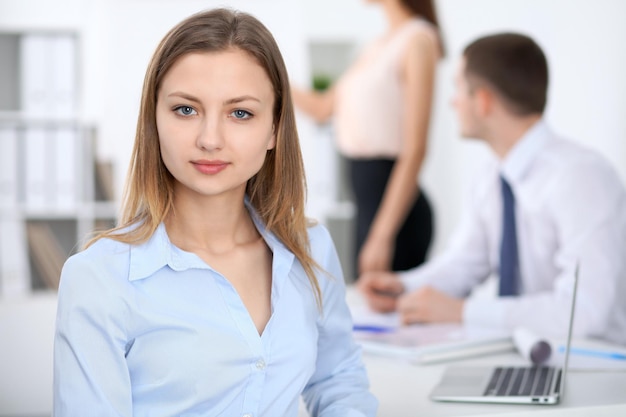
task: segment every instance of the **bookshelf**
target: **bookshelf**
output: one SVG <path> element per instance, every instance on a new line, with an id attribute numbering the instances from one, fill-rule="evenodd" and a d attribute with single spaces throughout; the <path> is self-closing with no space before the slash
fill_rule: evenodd
<path id="1" fill-rule="evenodd" d="M 66 259 L 80 249 L 91 231 L 112 227 L 116 221 L 111 163 L 96 159 L 97 127 L 78 119 L 79 100 L 78 37 L 73 32 L 17 32 L 13 33 L 0 33 L 0 88 L 8 92 L 0 96 L 0 301 L 24 297 L 44 291 L 53 292 L 57 289 L 61 268 Z"/>

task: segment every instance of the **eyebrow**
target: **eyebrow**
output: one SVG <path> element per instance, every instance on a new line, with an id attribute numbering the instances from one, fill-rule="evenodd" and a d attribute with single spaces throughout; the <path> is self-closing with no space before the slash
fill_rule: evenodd
<path id="1" fill-rule="evenodd" d="M 257 98 L 250 95 L 242 95 L 244 96 L 235 97 L 224 101 L 224 104 L 234 104 L 250 100 L 258 102 L 262 102 Z M 169 94 L 168 97 L 172 97 L 174 96 L 183 98 L 187 100 L 192 101 L 196 103 L 200 103 L 199 99 L 193 96 L 186 93 L 177 91 Z"/>
<path id="2" fill-rule="evenodd" d="M 191 95 L 187 94 L 183 92 L 174 92 L 169 94 L 168 93 L 168 97 L 180 97 L 184 99 L 198 103 L 201 102 L 197 98 Z"/>

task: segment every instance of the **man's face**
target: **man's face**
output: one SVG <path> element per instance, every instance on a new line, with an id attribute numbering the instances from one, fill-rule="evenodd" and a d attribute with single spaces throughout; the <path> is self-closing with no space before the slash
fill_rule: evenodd
<path id="1" fill-rule="evenodd" d="M 454 79 L 455 88 L 455 92 L 452 98 L 451 103 L 456 112 L 461 136 L 467 138 L 480 138 L 480 120 L 478 111 L 476 92 L 470 85 L 465 74 L 465 67 L 466 65 L 465 58 L 462 58 L 457 66 Z"/>

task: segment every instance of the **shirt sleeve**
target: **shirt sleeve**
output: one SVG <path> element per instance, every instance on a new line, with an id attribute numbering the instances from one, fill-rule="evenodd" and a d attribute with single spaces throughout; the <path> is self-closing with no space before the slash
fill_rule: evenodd
<path id="1" fill-rule="evenodd" d="M 492 271 L 490 267 L 488 241 L 484 221 L 480 213 L 480 207 L 484 206 L 483 199 L 484 192 L 478 188 L 484 188 L 484 184 L 475 183 L 469 195 L 459 224 L 455 231 L 447 248 L 439 256 L 413 269 L 398 273 L 400 278 L 408 291 L 413 291 L 425 285 L 429 285 L 449 295 L 460 298 L 465 297 L 480 283 L 489 277 Z"/>
<path id="2" fill-rule="evenodd" d="M 321 272 L 318 276 L 322 292 L 323 304 L 323 311 L 318 322 L 318 351 L 315 371 L 303 391 L 303 398 L 312 417 L 367 417 L 376 415 L 378 402 L 369 391 L 369 382 L 361 355 L 361 348 L 354 342 L 352 330 L 352 319 L 346 302 L 344 278 L 334 245 L 326 229 L 318 226 L 317 238 L 321 240 L 313 245 L 322 248 L 318 251 L 323 253 L 315 258 L 325 272 Z"/>
<path id="3" fill-rule="evenodd" d="M 551 196 L 553 212 L 545 214 L 551 217 L 558 236 L 559 245 L 554 261 L 561 272 L 556 276 L 551 290 L 517 297 L 491 300 L 477 299 L 467 300 L 463 319 L 469 324 L 482 324 L 511 330 L 518 326 L 527 326 L 542 334 L 566 336 L 571 307 L 574 273 L 577 263 L 580 267 L 573 333 L 577 337 L 598 337 L 626 345 L 626 304 L 622 301 L 626 295 L 626 258 L 623 253 L 626 246 L 626 194 L 620 180 L 606 165 L 589 161 L 577 162 L 575 172 L 566 172 Z"/>
<path id="4" fill-rule="evenodd" d="M 132 401 L 129 375 L 125 359 L 126 340 L 125 335 L 125 309 L 120 296 L 114 292 L 111 278 L 105 273 L 103 263 L 89 257 L 83 252 L 72 257 L 65 263 L 60 279 L 54 349 L 53 417 L 91 417 L 132 416 Z"/>

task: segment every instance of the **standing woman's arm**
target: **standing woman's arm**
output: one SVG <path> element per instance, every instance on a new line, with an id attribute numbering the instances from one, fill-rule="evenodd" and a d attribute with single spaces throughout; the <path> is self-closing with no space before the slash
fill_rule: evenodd
<path id="1" fill-rule="evenodd" d="M 392 171 L 379 208 L 359 256 L 359 273 L 375 270 L 391 270 L 396 237 L 418 195 L 416 184 L 426 151 L 437 61 L 439 57 L 439 48 L 433 38 L 421 33 L 413 35 L 406 51 L 403 64 L 404 104 L 403 146 Z"/>
<path id="2" fill-rule="evenodd" d="M 292 98 L 296 107 L 314 119 L 316 122 L 321 123 L 328 121 L 332 115 L 334 108 L 334 90 L 332 87 L 322 92 L 312 90 L 308 90 L 292 85 L 290 85 Z"/>

